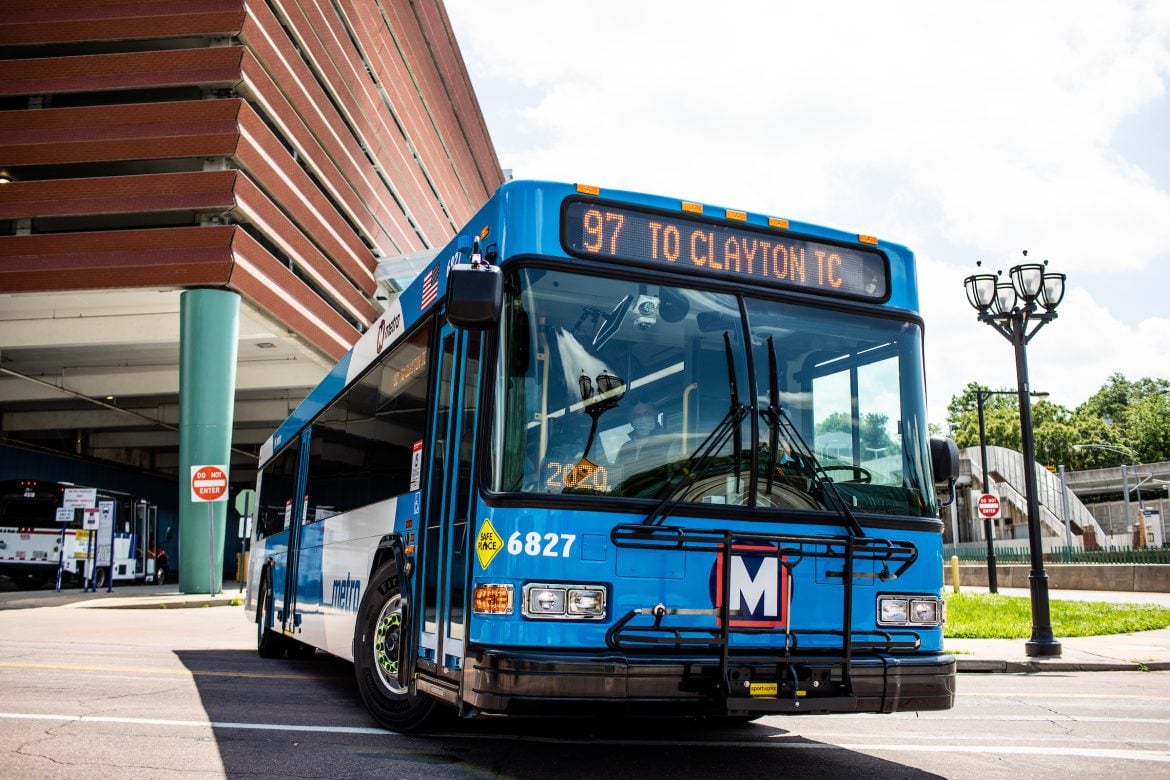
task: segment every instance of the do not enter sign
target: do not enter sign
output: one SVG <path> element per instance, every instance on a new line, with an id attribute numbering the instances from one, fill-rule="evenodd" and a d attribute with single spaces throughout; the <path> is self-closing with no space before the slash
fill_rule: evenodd
<path id="1" fill-rule="evenodd" d="M 977 508 L 980 515 L 985 518 L 992 519 L 1000 517 L 1001 505 L 998 495 L 988 493 L 980 494 L 977 504 Z"/>
<path id="2" fill-rule="evenodd" d="M 228 483 L 226 466 L 216 465 L 191 466 L 191 500 L 198 502 L 214 502 L 227 501 L 228 495 Z"/>

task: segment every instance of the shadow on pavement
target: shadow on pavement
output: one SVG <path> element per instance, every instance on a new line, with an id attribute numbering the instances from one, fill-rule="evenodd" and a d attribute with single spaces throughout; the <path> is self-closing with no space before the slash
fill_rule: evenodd
<path id="1" fill-rule="evenodd" d="M 228 778 L 248 775 L 349 777 L 382 775 L 396 777 L 624 778 L 665 777 L 765 777 L 797 774 L 913 778 L 937 777 L 914 768 L 800 737 L 762 723 L 724 725 L 688 720 L 616 719 L 485 719 L 444 722 L 438 734 L 404 735 L 379 731 L 360 700 L 350 663 L 319 653 L 309 660 L 260 659 L 253 651 L 176 651 L 176 655 L 193 675 Z M 308 726 L 316 730 L 276 728 L 272 726 Z"/>

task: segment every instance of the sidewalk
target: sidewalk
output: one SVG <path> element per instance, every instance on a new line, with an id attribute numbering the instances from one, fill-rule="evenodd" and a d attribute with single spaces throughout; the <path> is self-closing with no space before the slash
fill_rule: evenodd
<path id="1" fill-rule="evenodd" d="M 1101 671 L 1170 671 L 1170 628 L 1159 630 L 1125 634 L 1067 638 L 1057 637 L 1062 651 L 1060 658 L 1032 658 L 1026 655 L 1024 639 L 945 639 L 944 649 L 955 654 L 960 672 Z M 1065 599 L 1122 603 L 1150 604 L 1170 608 L 1170 593 L 1147 593 L 1116 591 L 1077 591 L 1049 589 L 1050 600 Z M 1028 598 L 1030 594 L 1027 588 L 1000 588 L 999 594 Z M 962 592 L 987 593 L 987 587 L 963 587 Z M 943 591 L 944 598 L 953 591 L 948 587 Z"/>
<path id="2" fill-rule="evenodd" d="M 78 587 L 63 587 L 59 593 L 48 587 L 37 590 L 27 591 L 0 588 L 0 610 L 48 607 L 127 609 L 172 608 L 196 608 L 206 606 L 227 606 L 235 599 L 243 599 L 245 593 L 239 589 L 239 582 L 224 580 L 223 590 L 213 596 L 207 593 L 184 594 L 180 592 L 177 583 L 158 585 L 142 585 L 115 583 L 112 591 L 84 592 Z"/>

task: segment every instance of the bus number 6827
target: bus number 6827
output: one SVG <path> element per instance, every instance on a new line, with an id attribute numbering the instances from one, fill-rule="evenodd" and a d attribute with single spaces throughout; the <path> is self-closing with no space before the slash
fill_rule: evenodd
<path id="1" fill-rule="evenodd" d="M 507 545 L 507 552 L 512 555 L 524 554 L 530 556 L 557 557 L 568 558 L 571 546 L 577 537 L 573 534 L 563 534 L 547 533 L 542 536 L 537 531 L 532 531 L 522 536 L 520 531 L 516 531 L 509 537 Z"/>

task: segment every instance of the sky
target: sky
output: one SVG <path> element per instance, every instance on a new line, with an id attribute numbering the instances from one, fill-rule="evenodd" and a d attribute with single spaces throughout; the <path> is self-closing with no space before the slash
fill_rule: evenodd
<path id="1" fill-rule="evenodd" d="M 1170 2 L 1099 1 L 950 3 L 931 2 L 608 0 L 572 3 L 525 0 L 446 0 L 446 7 L 502 166 L 519 179 L 547 179 L 642 191 L 825 225 L 908 245 L 918 258 L 930 421 L 943 423 L 949 401 L 973 380 L 991 388 L 1016 388 L 1013 346 L 977 317 L 966 300 L 962 280 L 973 273 L 1004 270 L 1023 261 L 1049 261 L 1049 270 L 1067 274 L 1067 291 L 1056 318 L 1034 337 L 1027 350 L 1031 387 L 1070 409 L 1084 402 L 1116 371 L 1130 379 L 1170 377 Z"/>

